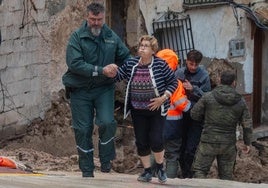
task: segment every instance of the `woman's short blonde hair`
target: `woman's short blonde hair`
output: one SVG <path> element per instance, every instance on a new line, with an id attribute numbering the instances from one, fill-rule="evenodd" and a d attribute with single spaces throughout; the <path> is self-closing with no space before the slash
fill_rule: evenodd
<path id="1" fill-rule="evenodd" d="M 142 41 L 146 40 L 144 41 L 149 41 L 150 43 L 150 45 L 152 49 L 155 53 L 158 51 L 158 42 L 156 38 L 152 36 L 146 35 L 142 35 L 144 36 L 141 36 L 139 40 L 139 44 L 138 45 L 140 46 Z"/>

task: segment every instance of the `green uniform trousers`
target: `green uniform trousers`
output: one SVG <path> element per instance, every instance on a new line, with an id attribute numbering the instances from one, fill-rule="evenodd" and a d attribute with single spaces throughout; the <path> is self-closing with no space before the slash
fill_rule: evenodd
<path id="1" fill-rule="evenodd" d="M 99 135 L 99 156 L 101 164 L 107 163 L 115 158 L 115 154 L 114 137 L 116 129 L 117 124 L 114 118 L 114 86 L 105 86 L 91 89 L 81 88 L 74 89 L 70 94 L 71 107 L 72 115 L 72 126 L 74 131 L 77 147 L 79 158 L 79 166 L 80 170 L 84 173 L 93 172 L 95 166 L 94 165 L 93 154 L 94 148 L 93 146 L 92 135 L 94 127 L 94 120 L 95 118 L 95 123 L 98 127 Z"/>

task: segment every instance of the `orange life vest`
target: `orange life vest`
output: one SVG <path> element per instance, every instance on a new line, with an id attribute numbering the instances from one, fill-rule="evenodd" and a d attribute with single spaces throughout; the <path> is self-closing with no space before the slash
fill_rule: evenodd
<path id="1" fill-rule="evenodd" d="M 178 80 L 178 86 L 174 93 L 170 96 L 170 107 L 168 110 L 166 119 L 169 120 L 177 120 L 182 119 L 183 114 L 182 113 L 187 111 L 190 109 L 191 103 L 187 98 L 186 93 L 185 95 L 185 90 L 180 80 Z M 179 59 L 177 55 L 173 50 L 169 49 L 165 49 L 161 50 L 155 55 L 165 60 L 171 69 L 174 71 L 176 70 L 179 63 Z"/>
<path id="2" fill-rule="evenodd" d="M 178 86 L 174 93 L 171 95 L 170 100 L 170 106 L 168 110 L 166 119 L 169 120 L 177 120 L 182 119 L 183 115 L 183 112 L 185 112 L 189 110 L 191 105 L 191 103 L 188 99 L 185 93 L 185 90 L 183 86 L 181 81 L 179 79 L 178 82 Z"/>

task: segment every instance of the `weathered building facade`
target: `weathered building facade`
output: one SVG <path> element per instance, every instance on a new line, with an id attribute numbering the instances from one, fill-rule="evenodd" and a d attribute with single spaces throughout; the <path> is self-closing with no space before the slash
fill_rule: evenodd
<path id="1" fill-rule="evenodd" d="M 111 26 L 126 43 L 134 55 L 138 37 L 146 33 L 154 35 L 158 38 L 161 48 L 172 48 L 180 56 L 182 67 L 187 52 L 194 48 L 203 52 L 204 58 L 203 64 L 209 68 L 215 60 L 223 60 L 236 70 L 238 75 L 238 89 L 247 99 L 254 118 L 254 126 L 268 123 L 268 83 L 267 79 L 268 73 L 268 29 L 264 27 L 260 28 L 260 23 L 255 20 L 250 13 L 259 10 L 265 17 L 267 2 L 242 0 L 235 3 L 227 2 L 176 0 L 106 0 L 105 4 L 107 8 L 106 17 L 106 23 Z M 51 97 L 62 88 L 61 77 L 66 70 L 65 59 L 65 49 L 70 33 L 79 26 L 84 18 L 85 9 L 90 0 L 0 0 L 0 136 L 0 140 L 14 137 L 23 134 L 33 119 L 38 118 L 43 118 L 46 110 L 50 108 Z M 264 18 L 261 23 L 266 23 Z"/>

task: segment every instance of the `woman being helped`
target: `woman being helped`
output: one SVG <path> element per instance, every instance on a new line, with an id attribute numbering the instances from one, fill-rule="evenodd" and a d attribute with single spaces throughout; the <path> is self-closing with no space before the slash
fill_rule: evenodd
<path id="1" fill-rule="evenodd" d="M 125 103 L 124 116 L 125 118 L 131 112 L 135 135 L 137 150 L 137 152 L 142 162 L 145 171 L 138 177 L 138 181 L 148 182 L 151 181 L 153 176 L 151 168 L 150 154 L 153 153 L 157 166 L 156 175 L 161 183 L 166 182 L 167 178 L 166 174 L 163 168 L 164 153 L 163 140 L 163 129 L 165 122 L 165 117 L 170 103 L 169 98 L 176 89 L 178 83 L 172 71 L 164 60 L 154 56 L 158 49 L 158 43 L 155 37 L 144 35 L 139 40 L 139 47 L 138 52 L 139 56 L 131 58 L 120 67 L 119 67 L 115 78 L 119 81 L 125 79 L 128 81 L 127 85 Z"/>

